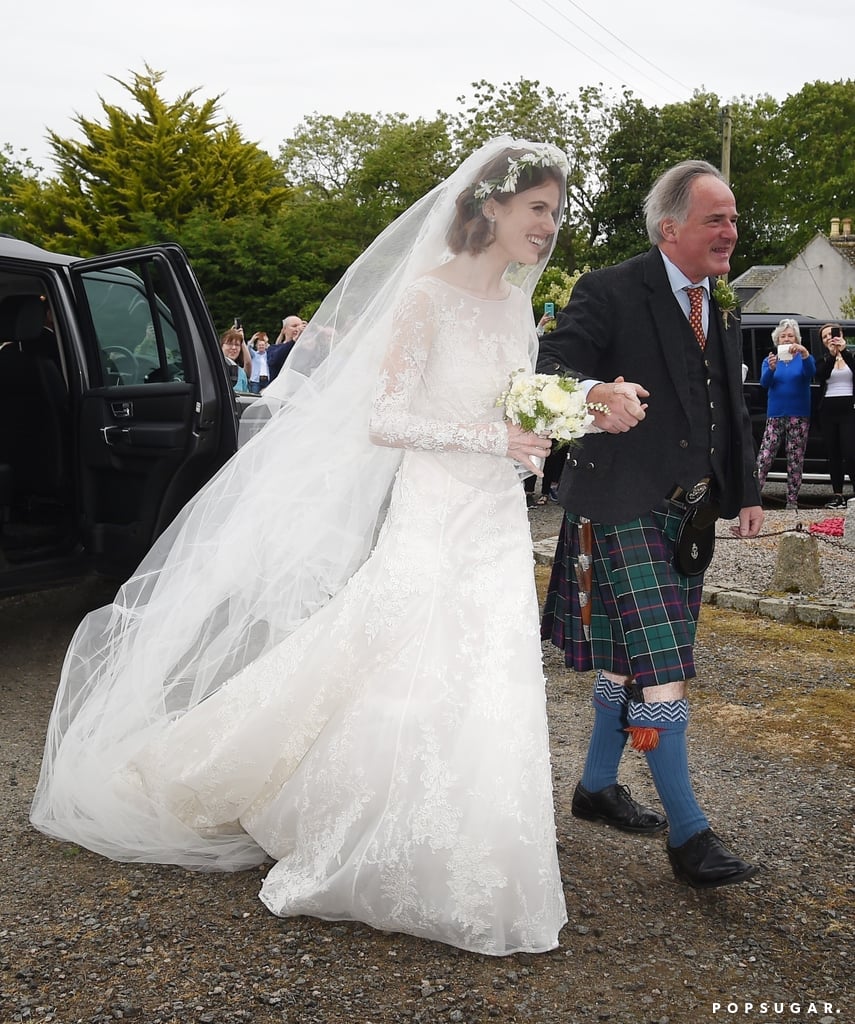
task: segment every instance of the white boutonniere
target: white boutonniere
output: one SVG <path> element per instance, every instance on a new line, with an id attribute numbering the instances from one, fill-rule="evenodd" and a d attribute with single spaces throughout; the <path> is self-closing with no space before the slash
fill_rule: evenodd
<path id="1" fill-rule="evenodd" d="M 729 317 L 739 320 L 739 301 L 734 289 L 729 285 L 723 277 L 719 277 L 716 282 L 713 292 L 713 296 L 722 315 L 723 323 L 726 330 L 729 323 Z"/>

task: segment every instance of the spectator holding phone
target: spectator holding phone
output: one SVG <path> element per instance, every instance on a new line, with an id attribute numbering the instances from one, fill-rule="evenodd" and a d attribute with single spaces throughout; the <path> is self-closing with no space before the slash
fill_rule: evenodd
<path id="1" fill-rule="evenodd" d="M 764 359 L 759 382 L 767 391 L 767 419 L 757 458 L 758 487 L 762 490 L 772 462 L 783 440 L 785 444 L 787 470 L 786 509 L 796 509 L 802 478 L 802 473 L 810 423 L 811 400 L 810 383 L 816 371 L 815 359 L 801 342 L 800 327 L 793 318 L 784 318 L 772 332 L 773 351 Z"/>
<path id="2" fill-rule="evenodd" d="M 538 322 L 536 328 L 537 334 L 539 338 L 543 336 L 547 327 L 555 322 L 555 306 L 553 302 L 545 302 L 543 315 Z"/>
<path id="3" fill-rule="evenodd" d="M 843 508 L 847 505 L 843 493 L 845 472 L 855 493 L 855 355 L 847 348 L 840 324 L 827 323 L 820 330 L 820 336 L 827 353 L 817 367 L 816 378 L 822 388 L 818 411 L 819 421 L 826 448 L 833 492 L 832 500 L 826 504 L 826 508 Z"/>
<path id="4" fill-rule="evenodd" d="M 248 344 L 246 344 L 244 331 L 241 318 L 235 316 L 231 330 L 235 331 L 239 335 L 241 343 L 241 348 L 239 365 L 241 365 L 248 380 L 251 373 L 251 357 Z"/>

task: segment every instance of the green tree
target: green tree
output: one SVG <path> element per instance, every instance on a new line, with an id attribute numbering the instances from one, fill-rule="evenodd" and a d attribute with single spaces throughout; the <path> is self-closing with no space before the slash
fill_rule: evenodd
<path id="1" fill-rule="evenodd" d="M 452 147 L 445 118 L 409 121 L 401 114 L 374 117 L 364 113 L 349 112 L 340 117 L 315 114 L 303 120 L 294 134 L 280 146 L 279 164 L 292 191 L 292 201 L 277 216 L 291 240 L 280 264 L 284 289 L 290 301 L 284 311 L 310 315 L 327 292 L 362 251 L 394 219 L 445 177 L 453 164 Z"/>
<path id="2" fill-rule="evenodd" d="M 257 146 L 243 140 L 239 129 L 230 119 L 220 119 L 217 96 L 197 104 L 193 98 L 198 90 L 190 90 L 169 103 L 158 91 L 164 75 L 146 66 L 145 74 L 135 73 L 129 83 L 119 82 L 139 108 L 134 113 L 102 100 L 103 122 L 78 115 L 74 119 L 83 137 L 81 142 L 48 132 L 58 175 L 45 183 L 29 178 L 15 191 L 32 240 L 50 247 L 88 255 L 168 237 L 179 238 L 182 225 L 200 209 L 224 220 L 247 213 L 271 212 L 285 201 L 288 194 L 274 160 Z"/>
<path id="3" fill-rule="evenodd" d="M 484 80 L 472 83 L 473 95 L 468 98 L 464 95 L 457 98 L 457 103 L 464 108 L 449 119 L 459 161 L 494 137 L 505 134 L 517 138 L 543 142 L 551 141 L 563 148 L 564 142 L 561 132 L 566 110 L 566 98 L 548 86 L 542 86 L 540 82 L 521 78 L 517 83 L 507 82 L 498 87 Z"/>
<path id="4" fill-rule="evenodd" d="M 770 121 L 766 143 L 764 168 L 769 185 L 766 196 L 770 229 L 769 247 L 777 258 L 770 262 L 788 262 L 818 230 L 828 231 L 831 217 L 847 213 L 855 206 L 855 80 L 807 83 L 799 92 L 789 96 L 783 101 Z"/>
<path id="5" fill-rule="evenodd" d="M 775 262 L 776 230 L 769 220 L 769 207 L 776 188 L 774 173 L 770 174 L 767 159 L 770 126 L 778 108 L 777 101 L 768 95 L 734 101 L 727 106 L 732 122 L 731 165 L 731 185 L 735 195 L 739 217 L 739 239 L 731 264 L 731 279 L 753 265 Z"/>
<path id="6" fill-rule="evenodd" d="M 37 178 L 42 169 L 33 164 L 29 157 L 16 157 L 11 146 L 7 143 L 0 145 L 0 233 L 24 237 L 21 233 L 23 211 L 18 197 L 21 189 L 28 180 Z"/>
<path id="7" fill-rule="evenodd" d="M 841 301 L 840 306 L 842 318 L 849 319 L 855 319 L 855 290 L 850 286 L 845 296 Z"/>
<path id="8" fill-rule="evenodd" d="M 309 200 L 348 196 L 354 201 L 362 204 L 370 200 L 374 189 L 380 187 L 386 199 L 399 212 L 426 192 L 447 173 L 451 146 L 445 119 L 408 121 L 404 114 L 378 115 L 348 111 L 342 116 L 313 114 L 305 118 L 297 127 L 295 133 L 280 145 L 279 164 L 289 184 L 300 187 Z"/>
<path id="9" fill-rule="evenodd" d="M 379 128 L 374 145 L 365 152 L 360 166 L 351 181 L 353 194 L 360 203 L 374 207 L 385 224 L 402 213 L 450 173 L 454 163 L 451 153 L 452 146 L 446 121 L 440 118 L 432 121 L 418 120 L 411 123 L 399 123 L 384 125 Z"/>

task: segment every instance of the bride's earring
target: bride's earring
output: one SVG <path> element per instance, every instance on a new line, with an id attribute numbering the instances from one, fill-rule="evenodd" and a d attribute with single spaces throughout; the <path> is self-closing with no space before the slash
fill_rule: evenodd
<path id="1" fill-rule="evenodd" d="M 488 199 L 482 206 L 480 211 L 481 215 L 488 224 L 487 232 L 484 239 L 487 244 L 491 244 L 495 238 L 495 223 L 496 219 L 495 208 L 495 204 L 492 199 Z"/>

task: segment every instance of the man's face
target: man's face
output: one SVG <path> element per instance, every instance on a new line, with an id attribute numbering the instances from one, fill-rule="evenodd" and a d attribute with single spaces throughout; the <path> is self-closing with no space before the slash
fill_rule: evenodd
<path id="1" fill-rule="evenodd" d="M 734 197 L 728 185 L 711 175 L 702 175 L 694 180 L 691 190 L 691 198 L 686 220 L 681 223 L 671 219 L 662 222 L 664 240 L 661 246 L 665 254 L 693 282 L 700 282 L 703 278 L 727 274 L 730 269 L 730 258 L 734 250 L 738 235 L 736 224 L 738 216 Z"/>
<path id="2" fill-rule="evenodd" d="M 286 341 L 295 340 L 299 335 L 301 331 L 302 323 L 301 319 L 297 317 L 289 317 L 285 319 L 284 328 L 284 337 Z"/>

